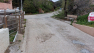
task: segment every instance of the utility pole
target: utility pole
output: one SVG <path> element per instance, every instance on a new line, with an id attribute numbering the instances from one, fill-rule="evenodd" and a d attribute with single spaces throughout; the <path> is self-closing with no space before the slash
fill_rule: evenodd
<path id="1" fill-rule="evenodd" d="M 23 9 L 22 0 L 21 1 L 21 9 L 23 12 Z"/>

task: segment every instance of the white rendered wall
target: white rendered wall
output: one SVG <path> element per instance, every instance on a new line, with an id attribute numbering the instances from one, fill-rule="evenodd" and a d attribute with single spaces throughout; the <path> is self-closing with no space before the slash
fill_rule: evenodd
<path id="1" fill-rule="evenodd" d="M 9 29 L 7 28 L 3 28 L 5 29 L 0 29 L 0 53 L 4 53 L 5 51 L 9 45 Z"/>

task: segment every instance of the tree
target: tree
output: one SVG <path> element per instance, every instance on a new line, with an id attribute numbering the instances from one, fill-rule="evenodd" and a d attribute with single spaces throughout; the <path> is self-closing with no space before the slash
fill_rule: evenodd
<path id="1" fill-rule="evenodd" d="M 55 2 L 55 6 L 57 7 L 61 7 L 62 5 L 62 0 L 58 0 L 60 1 Z"/>
<path id="2" fill-rule="evenodd" d="M 64 14 L 66 18 L 67 16 L 67 0 L 65 0 L 64 10 Z"/>
<path id="3" fill-rule="evenodd" d="M 47 12 L 51 11 L 53 8 L 53 3 L 51 1 L 47 0 L 25 0 L 24 3 L 23 8 L 25 9 L 23 10 L 27 12 L 25 13 L 37 13 L 40 8 L 44 11 Z"/>
<path id="4" fill-rule="evenodd" d="M 13 0 L 12 3 L 14 8 L 17 7 L 21 7 L 21 0 Z M 24 4 L 24 0 L 22 0 L 23 2 Z"/>
<path id="5" fill-rule="evenodd" d="M 24 1 L 24 5 L 23 8 L 24 6 L 24 11 L 27 13 L 35 13 L 39 10 L 38 9 L 34 7 L 33 2 L 30 0 L 26 0 Z"/>
<path id="6" fill-rule="evenodd" d="M 0 2 L 4 2 L 4 0 L 0 0 Z"/>
<path id="7" fill-rule="evenodd" d="M 85 13 L 85 14 L 90 12 L 91 10 L 92 9 L 89 10 L 91 4 L 90 1 L 92 0 L 74 0 L 74 5 L 78 6 L 77 7 L 76 12 L 75 14 L 80 15 Z M 88 10 L 87 11 L 87 9 L 88 9 Z"/>

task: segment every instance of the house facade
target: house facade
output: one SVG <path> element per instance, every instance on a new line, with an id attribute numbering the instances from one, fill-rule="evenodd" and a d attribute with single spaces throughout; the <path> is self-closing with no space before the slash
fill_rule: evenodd
<path id="1" fill-rule="evenodd" d="M 12 9 L 12 0 L 8 0 L 8 2 L 4 3 L 6 2 L 0 2 L 0 10 L 5 9 Z M 5 1 L 6 0 L 4 0 L 4 1 Z"/>

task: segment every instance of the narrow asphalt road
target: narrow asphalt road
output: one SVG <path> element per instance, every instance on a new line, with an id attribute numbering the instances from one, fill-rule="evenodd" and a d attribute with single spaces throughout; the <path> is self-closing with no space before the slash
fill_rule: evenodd
<path id="1" fill-rule="evenodd" d="M 40 14 L 34 15 L 25 15 L 25 17 L 27 20 L 25 32 L 25 35 L 23 44 L 22 49 L 22 53 L 94 53 L 94 37 L 91 36 L 85 33 L 74 27 L 69 24 L 65 23 L 66 22 L 61 21 L 51 18 L 52 15 L 55 15 L 53 14 L 57 12 L 53 12 L 53 13 Z"/>

